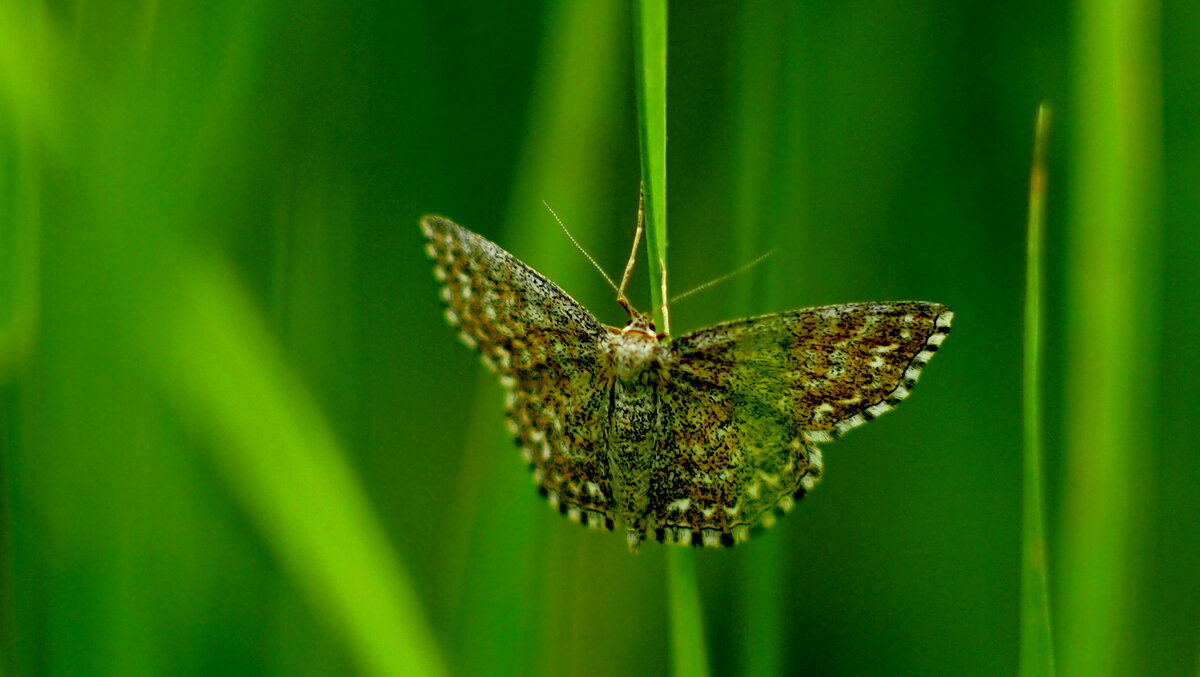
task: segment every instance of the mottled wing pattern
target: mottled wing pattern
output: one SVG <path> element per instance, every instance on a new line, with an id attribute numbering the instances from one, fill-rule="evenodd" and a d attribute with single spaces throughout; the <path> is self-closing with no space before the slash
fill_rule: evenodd
<path id="1" fill-rule="evenodd" d="M 663 386 L 663 405 L 668 423 L 664 452 L 651 480 L 650 523 L 660 525 L 655 535 L 666 542 L 719 545 L 745 541 L 754 527 L 772 525 L 775 515 L 786 511 L 821 477 L 821 455 L 814 443 L 825 442 L 892 409 L 909 394 L 922 370 L 949 332 L 952 312 L 937 303 L 899 302 L 825 306 L 721 324 L 673 340 Z"/>
<path id="2" fill-rule="evenodd" d="M 599 382 L 598 348 L 609 332 L 593 315 L 553 283 L 493 243 L 439 216 L 426 216 L 420 223 L 427 240 L 426 252 L 436 262 L 434 273 L 441 283 L 448 321 L 459 329 L 462 342 L 479 350 L 483 363 L 496 373 L 508 391 L 506 398 L 510 429 L 530 466 L 540 491 L 564 514 L 591 527 L 613 526 L 614 508 L 602 438 L 610 384 Z"/>

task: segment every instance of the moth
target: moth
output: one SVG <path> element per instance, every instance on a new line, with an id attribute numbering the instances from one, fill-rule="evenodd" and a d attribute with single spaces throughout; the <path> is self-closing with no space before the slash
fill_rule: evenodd
<path id="1" fill-rule="evenodd" d="M 632 552 L 648 537 L 670 544 L 720 547 L 746 542 L 757 529 L 771 526 L 816 484 L 824 470 L 818 447 L 894 408 L 911 393 L 923 369 L 948 336 L 953 314 L 944 304 L 916 301 L 830 305 L 726 322 L 674 338 L 657 330 L 651 317 L 634 309 L 618 289 L 618 300 L 630 318 L 624 327 L 607 326 L 551 281 L 490 241 L 441 216 L 426 216 L 419 222 L 446 307 L 445 317 L 506 388 L 507 425 L 531 470 L 539 492 L 562 514 L 593 529 L 622 527 Z"/>

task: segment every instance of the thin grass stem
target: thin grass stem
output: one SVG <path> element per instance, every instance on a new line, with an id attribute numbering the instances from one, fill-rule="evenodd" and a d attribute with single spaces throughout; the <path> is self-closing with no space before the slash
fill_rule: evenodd
<path id="1" fill-rule="evenodd" d="M 646 236 L 651 280 L 651 293 L 657 325 L 661 331 L 669 333 L 669 316 L 667 308 L 666 251 L 667 242 L 666 153 L 667 0 L 639 0 L 634 7 L 636 73 L 640 145 L 644 195 Z M 703 677 L 709 672 L 693 552 L 679 548 L 668 548 L 667 556 L 672 669 L 676 676 Z"/>
<path id="2" fill-rule="evenodd" d="M 1048 590 L 1047 557 L 1044 528 L 1042 461 L 1041 349 L 1041 324 L 1043 289 L 1043 240 L 1047 178 L 1045 157 L 1051 116 L 1049 108 L 1044 102 L 1039 108 L 1036 123 L 1028 218 L 1023 387 L 1024 417 L 1024 481 L 1022 567 L 1020 676 L 1025 677 L 1052 677 L 1055 673 Z"/>

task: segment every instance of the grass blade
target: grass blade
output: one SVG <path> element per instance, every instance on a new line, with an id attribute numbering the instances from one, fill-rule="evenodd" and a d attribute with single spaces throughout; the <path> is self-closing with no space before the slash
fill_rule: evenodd
<path id="1" fill-rule="evenodd" d="M 651 284 L 651 295 L 658 328 L 669 333 L 669 317 L 665 316 L 666 284 L 665 264 L 667 243 L 666 158 L 667 8 L 666 0 L 638 0 L 635 5 L 635 73 L 637 92 L 641 163 L 645 200 L 645 222 Z"/>
<path id="2" fill-rule="evenodd" d="M 151 336 L 148 353 L 157 358 L 164 388 L 183 410 L 195 413 L 217 439 L 210 447 L 215 462 L 275 550 L 281 564 L 312 603 L 344 637 L 363 675 L 447 675 L 412 583 L 394 552 L 364 493 L 315 403 L 302 395 L 248 301 L 221 267 L 201 258 L 183 271 L 179 294 L 161 305 L 163 320 Z"/>
<path id="3" fill-rule="evenodd" d="M 734 216 L 730 233 L 733 265 L 753 259 L 774 244 L 775 213 L 797 213 L 787 208 L 776 208 L 775 202 L 800 191 L 790 172 L 781 171 L 781 159 L 794 149 L 784 144 L 791 139 L 782 128 L 796 113 L 789 96 L 800 74 L 789 71 L 781 78 L 780 53 L 786 62 L 794 47 L 784 38 L 795 18 L 775 3 L 748 3 L 738 7 L 737 102 L 733 124 L 735 163 L 732 173 Z M 784 588 L 785 534 L 774 533 L 756 542 L 739 573 L 744 582 L 738 622 L 743 628 L 739 648 L 741 673 L 747 677 L 774 677 L 785 673 L 783 635 L 785 598 L 778 592 Z M 734 278 L 728 318 L 747 317 L 777 305 L 779 286 L 759 284 L 769 273 L 770 267 Z"/>
<path id="4" fill-rule="evenodd" d="M 658 328 L 669 333 L 669 316 L 667 312 L 666 248 L 667 244 L 666 153 L 667 4 L 665 0 L 639 0 L 635 5 L 635 66 L 642 173 L 645 202 L 646 234 L 651 280 L 651 295 Z M 675 676 L 706 676 L 709 671 L 693 552 L 680 548 L 668 548 L 667 557 L 672 667 Z"/>
<path id="5" fill-rule="evenodd" d="M 1044 103 L 1039 107 L 1036 124 L 1028 219 L 1023 400 L 1024 404 L 1024 480 L 1020 674 L 1024 677 L 1050 677 L 1055 674 L 1048 593 L 1047 562 L 1044 522 L 1041 436 L 1042 432 L 1040 390 L 1041 376 L 1041 307 L 1043 295 L 1043 240 L 1047 176 L 1045 159 L 1051 113 Z"/>
<path id="6" fill-rule="evenodd" d="M 1134 499 L 1153 464 L 1154 441 L 1146 438 L 1159 428 L 1156 418 L 1159 308 L 1157 238 L 1161 225 L 1158 205 L 1161 177 L 1158 10 L 1153 0 L 1079 0 L 1076 4 L 1078 23 L 1076 40 L 1078 135 L 1075 143 L 1073 201 L 1067 253 L 1067 341 L 1066 404 L 1067 496 L 1063 547 L 1062 602 L 1059 606 L 1061 667 L 1065 674 L 1103 677 L 1133 670 L 1137 626 L 1131 622 L 1137 574 L 1133 556 L 1141 507 Z"/>

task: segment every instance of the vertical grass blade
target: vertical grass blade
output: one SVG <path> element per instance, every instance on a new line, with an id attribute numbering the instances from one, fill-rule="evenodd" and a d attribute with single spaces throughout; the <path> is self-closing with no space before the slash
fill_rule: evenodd
<path id="1" fill-rule="evenodd" d="M 0 3 L 0 382 L 4 382 L 34 349 L 39 321 L 39 295 L 42 204 L 41 186 L 43 153 L 61 153 L 63 140 L 60 100 L 62 47 L 49 16 L 40 6 L 17 3 Z"/>
<path id="2" fill-rule="evenodd" d="M 1157 241 L 1161 227 L 1158 201 L 1161 181 L 1158 4 L 1152 0 L 1076 0 L 1075 56 L 1077 85 L 1075 100 L 1079 131 L 1074 146 L 1071 223 L 1067 239 L 1067 340 L 1066 404 L 1067 496 L 1063 534 L 1062 605 L 1057 605 L 1063 674 L 1103 677 L 1132 670 L 1138 627 L 1130 621 L 1137 579 L 1134 542 L 1141 505 L 1134 502 L 1152 467 L 1156 422 L 1159 306 Z"/>
<path id="3" fill-rule="evenodd" d="M 1044 524 L 1041 433 L 1041 323 L 1043 288 L 1043 240 L 1047 178 L 1045 158 L 1051 115 L 1044 102 L 1039 108 L 1036 123 L 1028 219 L 1023 388 L 1024 418 L 1024 453 L 1020 676 L 1025 677 L 1050 677 L 1055 674 L 1048 589 L 1047 558 Z"/>
<path id="4" fill-rule="evenodd" d="M 738 8 L 736 67 L 736 97 L 733 121 L 734 165 L 732 173 L 734 215 L 729 237 L 734 256 L 727 265 L 738 265 L 759 256 L 773 244 L 771 226 L 778 222 L 774 214 L 791 212 L 773 209 L 772 201 L 795 190 L 779 167 L 783 153 L 781 127 L 793 121 L 794 111 L 784 90 L 791 85 L 790 78 L 781 84 L 779 57 L 785 46 L 785 21 L 792 19 L 782 6 L 772 3 L 745 3 Z M 746 630 L 739 633 L 740 672 L 747 677 L 773 677 L 784 674 L 783 617 L 783 561 L 785 541 L 780 532 L 759 540 L 740 571 L 743 594 L 736 622 Z M 728 317 L 745 317 L 775 306 L 779 287 L 757 284 L 766 274 L 760 269 L 730 280 L 734 287 Z"/>
<path id="5" fill-rule="evenodd" d="M 669 333 L 669 317 L 659 315 L 665 308 L 667 228 L 666 171 L 667 0 L 638 0 L 635 4 L 635 72 L 638 108 L 638 121 L 641 156 L 641 165 L 645 199 L 646 234 L 651 282 L 651 295 L 659 329 Z"/>
<path id="6" fill-rule="evenodd" d="M 667 565 L 670 625 L 671 657 L 672 673 L 678 677 L 703 677 L 709 674 L 707 651 L 704 640 L 703 622 L 696 576 L 694 551 L 680 546 L 667 546 Z"/>
<path id="7" fill-rule="evenodd" d="M 635 4 L 635 64 L 641 161 L 645 203 L 646 232 L 652 296 L 657 325 L 661 331 L 669 332 L 669 318 L 666 307 L 666 248 L 667 244 L 666 153 L 667 6 L 665 0 L 638 0 Z M 708 664 L 693 552 L 681 548 L 668 548 L 667 557 L 672 668 L 675 675 L 691 677 L 708 675 Z"/>

